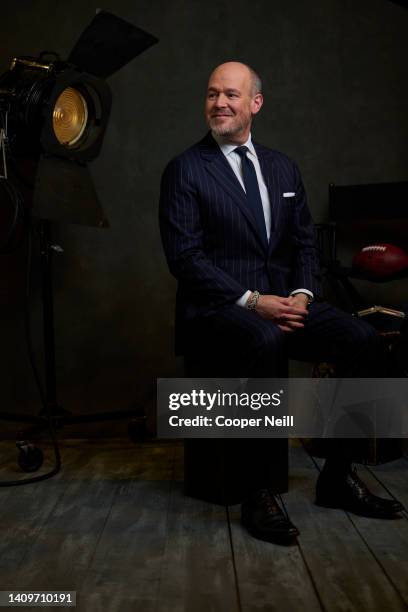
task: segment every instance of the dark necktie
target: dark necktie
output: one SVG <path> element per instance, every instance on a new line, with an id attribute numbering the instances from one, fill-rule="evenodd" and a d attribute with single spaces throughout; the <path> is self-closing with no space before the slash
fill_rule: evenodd
<path id="1" fill-rule="evenodd" d="M 234 149 L 234 151 L 241 157 L 243 178 L 248 204 L 257 222 L 262 240 L 267 244 L 268 242 L 264 214 L 260 192 L 255 168 L 252 162 L 246 155 L 248 148 L 245 146 L 241 146 Z"/>

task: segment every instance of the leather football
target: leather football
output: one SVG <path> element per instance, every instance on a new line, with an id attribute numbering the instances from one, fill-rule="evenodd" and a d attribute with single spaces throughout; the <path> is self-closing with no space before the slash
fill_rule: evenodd
<path id="1" fill-rule="evenodd" d="M 405 270 L 408 270 L 408 254 L 401 248 L 391 244 L 381 243 L 377 243 L 364 247 L 354 255 L 352 264 L 354 271 L 366 275 L 367 278 L 382 279 L 386 279 L 394 276 Z"/>

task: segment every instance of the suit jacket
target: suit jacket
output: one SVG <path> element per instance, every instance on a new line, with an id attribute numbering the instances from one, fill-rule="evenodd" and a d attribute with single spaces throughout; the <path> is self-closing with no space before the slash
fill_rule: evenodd
<path id="1" fill-rule="evenodd" d="M 160 225 L 163 244 L 170 271 L 178 281 L 176 309 L 176 343 L 186 322 L 215 312 L 231 305 L 249 289 L 262 293 L 286 296 L 294 289 L 305 288 L 317 295 L 320 290 L 320 276 L 314 226 L 307 204 L 305 192 L 297 165 L 282 153 L 254 144 L 269 195 L 271 207 L 271 231 L 269 244 L 263 241 L 257 228 L 257 223 L 246 201 L 246 195 L 224 155 L 209 132 L 204 139 L 171 161 L 166 168 L 162 177 L 160 201 Z M 294 197 L 282 197 L 285 192 L 294 192 Z"/>

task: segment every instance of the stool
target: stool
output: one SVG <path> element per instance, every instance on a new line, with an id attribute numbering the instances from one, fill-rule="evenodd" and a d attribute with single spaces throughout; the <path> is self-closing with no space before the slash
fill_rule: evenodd
<path id="1" fill-rule="evenodd" d="M 238 467 L 242 459 L 242 439 L 184 439 L 184 491 L 185 495 L 220 505 L 232 505 L 241 502 L 244 496 L 244 492 L 242 480 L 242 470 Z M 275 467 L 271 484 L 271 489 L 276 493 L 285 493 L 288 489 L 288 440 L 284 438 L 277 438 L 270 442 L 270 454 L 269 459 Z M 247 439 L 248 443 L 259 441 Z"/>
<path id="2" fill-rule="evenodd" d="M 231 438 L 227 439 L 220 438 L 214 439 L 193 438 L 184 440 L 184 493 L 188 496 L 212 503 L 223 505 L 232 505 L 241 502 L 245 494 L 242 479 L 242 463 L 245 459 L 242 454 L 242 439 Z M 271 464 L 274 468 L 270 485 L 272 490 L 276 493 L 285 493 L 288 489 L 288 440 L 284 438 L 277 438 L 269 441 L 268 453 Z M 193 378 L 215 378 L 208 374 L 213 365 L 209 360 L 201 360 L 195 356 L 184 356 L 184 368 L 186 377 Z M 246 439 L 249 452 L 252 445 L 260 441 L 255 439 Z"/>

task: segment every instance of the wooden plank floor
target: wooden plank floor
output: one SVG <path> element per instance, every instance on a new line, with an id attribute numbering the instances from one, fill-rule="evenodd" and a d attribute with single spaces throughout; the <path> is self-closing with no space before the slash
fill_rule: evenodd
<path id="1" fill-rule="evenodd" d="M 408 610 L 408 514 L 392 521 L 365 519 L 341 511 L 318 508 L 313 504 L 314 486 L 320 463 L 307 455 L 300 444 L 291 444 L 290 491 L 282 497 L 290 516 L 302 533 L 296 546 L 282 547 L 258 541 L 248 536 L 239 521 L 239 506 L 226 508 L 184 497 L 182 491 L 182 445 L 175 442 L 152 442 L 135 445 L 125 440 L 62 441 L 63 470 L 53 479 L 25 486 L 0 489 L 0 590 L 77 590 L 78 609 L 85 612 L 227 612 L 284 611 L 371 612 Z M 362 468 L 364 478 L 376 494 L 397 496 L 408 507 L 408 460 L 401 459 L 392 463 L 368 469 Z M 1 480 L 22 477 L 15 465 L 16 454 L 10 442 L 0 443 L 0 476 Z M 50 466 L 51 453 L 48 448 L 46 468 Z"/>

